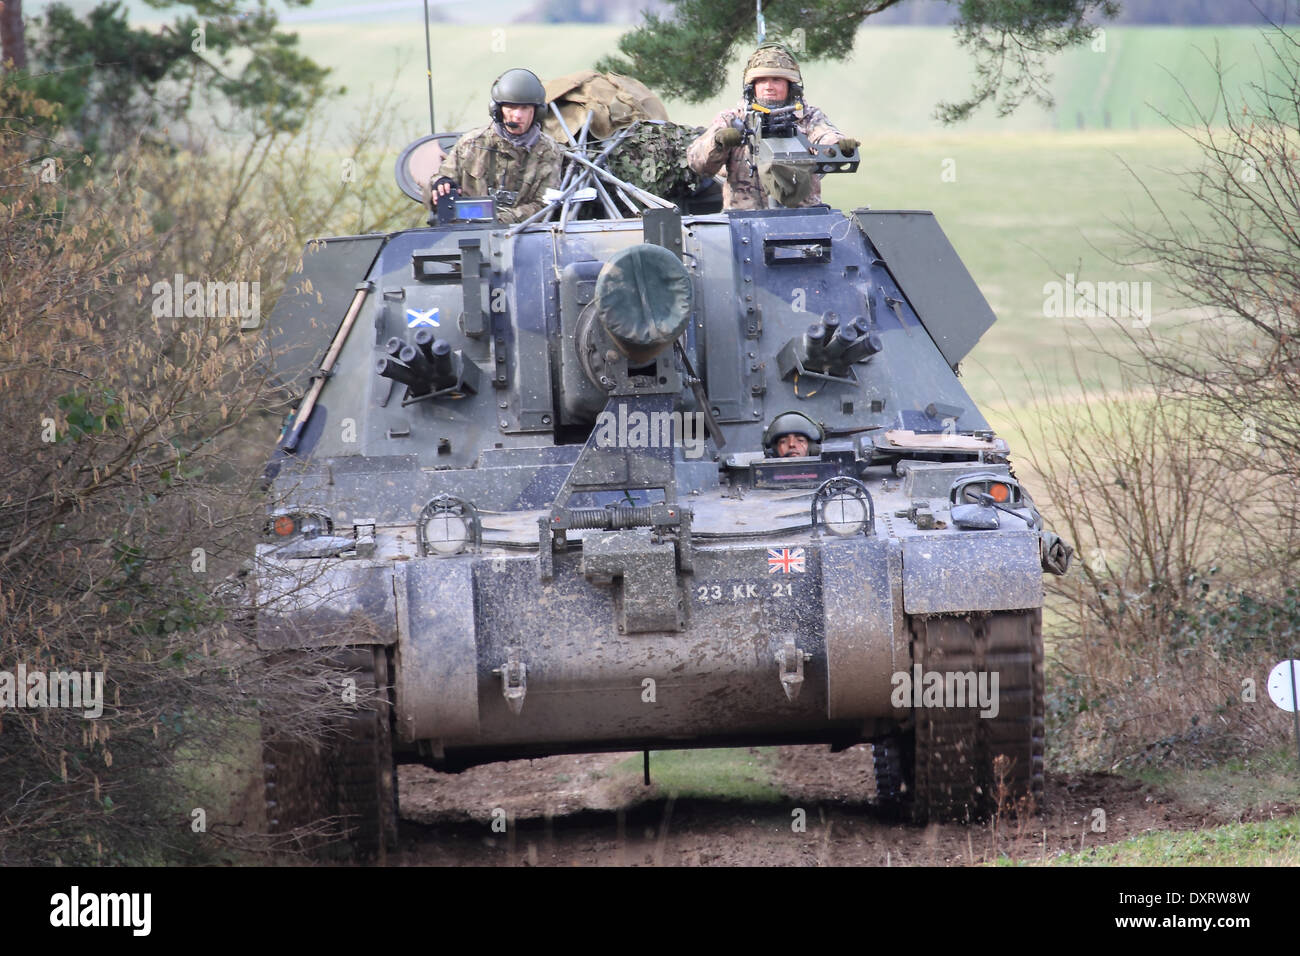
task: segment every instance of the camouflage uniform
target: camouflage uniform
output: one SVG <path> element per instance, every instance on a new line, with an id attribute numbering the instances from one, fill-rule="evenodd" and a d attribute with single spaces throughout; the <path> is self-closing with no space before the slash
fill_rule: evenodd
<path id="1" fill-rule="evenodd" d="M 442 164 L 435 178 L 446 177 L 455 181 L 465 196 L 485 196 L 502 188 L 519 193 L 513 205 L 505 207 L 498 202 L 496 209 L 498 219 L 505 223 L 515 223 L 526 219 L 544 206 L 542 197 L 547 188 L 559 188 L 563 155 L 557 143 L 542 131 L 530 149 L 515 145 L 500 135 L 494 124 L 463 135 Z"/>
<path id="2" fill-rule="evenodd" d="M 745 117 L 745 105 L 743 101 L 737 108 L 719 113 L 710 126 L 691 145 L 687 154 L 690 167 L 702 176 L 715 175 L 726 165 L 726 178 L 723 184 L 723 208 L 750 209 L 768 208 L 768 196 L 757 176 L 750 172 L 747 149 L 742 145 L 728 149 L 715 143 L 716 132 Z M 814 145 L 836 144 L 844 135 L 831 123 L 820 109 L 808 105 L 796 124 Z M 809 196 L 799 205 L 810 206 L 821 202 L 820 185 L 821 175 L 816 175 Z"/>

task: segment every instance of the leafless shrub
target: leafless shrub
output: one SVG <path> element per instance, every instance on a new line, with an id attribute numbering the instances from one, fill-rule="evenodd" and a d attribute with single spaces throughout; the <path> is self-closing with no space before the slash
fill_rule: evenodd
<path id="1" fill-rule="evenodd" d="M 1126 391 L 1080 399 L 1042 393 L 1034 405 L 1048 439 L 1028 454 L 1052 503 L 1050 524 L 1076 545 L 1078 559 L 1068 576 L 1048 579 L 1049 607 L 1055 622 L 1049 678 L 1050 735 L 1057 765 L 1116 767 L 1143 758 L 1213 761 L 1250 748 L 1270 745 L 1284 728 L 1283 716 L 1260 696 L 1267 671 L 1287 649 L 1290 629 L 1297 623 L 1295 593 L 1266 588 L 1256 571 L 1269 537 L 1258 532 L 1268 513 L 1239 490 L 1255 487 L 1268 476 L 1217 455 L 1206 436 L 1215 426 L 1202 404 L 1163 393 L 1149 381 Z M 1260 691 L 1249 701 L 1249 678 Z"/>
<path id="2" fill-rule="evenodd" d="M 248 600 L 238 578 L 266 515 L 258 475 L 286 405 L 266 388 L 260 342 L 231 310 L 167 308 L 162 295 L 184 295 L 184 282 L 259 283 L 264 313 L 299 256 L 303 231 L 379 228 L 397 205 L 306 188 L 314 213 L 300 218 L 289 185 L 312 160 L 303 143 L 279 135 L 229 143 L 230 150 L 176 155 L 145 145 L 92 163 L 48 123 L 49 107 L 5 83 L 0 86 L 0 378 L 6 393 L 0 420 L 0 670 L 15 677 L 19 668 L 103 673 L 102 716 L 87 718 L 83 708 L 27 707 L 27 698 L 0 703 L 0 862 L 141 863 L 204 859 L 214 846 L 229 847 L 239 828 L 220 818 L 204 833 L 191 826 L 195 768 L 215 766 L 246 742 L 259 712 L 294 715 L 285 732 L 305 736 L 348 708 L 331 684 L 326 651 L 287 662 L 258 650 L 250 640 Z M 379 153 L 363 144 L 371 178 L 378 185 Z"/>
<path id="3" fill-rule="evenodd" d="M 1041 393 L 1035 405 L 1049 439 L 1030 456 L 1046 483 L 1055 527 L 1075 543 L 1079 559 L 1070 575 L 1050 583 L 1051 607 L 1057 623 L 1048 703 L 1057 762 L 1116 767 L 1145 760 L 1199 762 L 1274 743 L 1286 732 L 1286 715 L 1274 708 L 1262 688 L 1273 663 L 1296 654 L 1300 627 L 1300 506 L 1300 199 L 1300 39 L 1275 25 L 1262 33 L 1267 49 L 1257 63 L 1230 68 L 1213 58 L 1219 82 L 1213 102 L 1202 105 L 1185 96 L 1195 121 L 1176 125 L 1200 148 L 1201 165 L 1175 175 L 1186 200 L 1175 211 L 1147 190 L 1157 216 L 1153 227 L 1126 224 L 1131 246 L 1122 263 L 1164 278 L 1173 299 L 1189 310 L 1138 326 L 1115 319 L 1124 344 L 1099 347 L 1126 371 L 1124 386 L 1116 392 L 1072 400 L 1061 391 Z"/>

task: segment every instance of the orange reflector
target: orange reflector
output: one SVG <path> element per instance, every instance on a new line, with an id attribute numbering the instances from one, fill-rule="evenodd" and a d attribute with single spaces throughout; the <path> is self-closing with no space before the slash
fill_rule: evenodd
<path id="1" fill-rule="evenodd" d="M 275 519 L 273 526 L 274 533 L 279 536 L 287 536 L 291 534 L 296 530 L 293 518 L 286 516 L 280 516 Z"/>
<path id="2" fill-rule="evenodd" d="M 989 493 L 996 502 L 1005 503 L 1009 498 L 1009 488 L 1004 484 L 998 483 L 990 484 Z"/>

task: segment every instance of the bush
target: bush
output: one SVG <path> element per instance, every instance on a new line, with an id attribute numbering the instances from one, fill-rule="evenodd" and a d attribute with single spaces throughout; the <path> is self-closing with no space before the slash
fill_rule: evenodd
<path id="1" fill-rule="evenodd" d="M 355 159 L 356 177 L 339 179 L 337 154 L 316 154 L 313 130 L 228 141 L 185 152 L 144 144 L 98 159 L 82 153 L 54 122 L 52 106 L 0 79 L 0 293 L 0 377 L 8 396 L 0 412 L 0 764 L 0 864 L 204 862 L 228 851 L 261 847 L 257 765 L 248 766 L 261 711 L 292 715 L 300 737 L 320 723 L 302 717 L 329 711 L 321 663 L 301 658 L 288 664 L 260 653 L 249 639 L 249 610 L 239 574 L 265 519 L 259 476 L 290 398 L 267 387 L 259 339 L 227 296 L 209 297 L 208 282 L 239 293 L 258 285 L 264 315 L 298 259 L 306 230 L 351 231 L 384 227 L 393 216 L 419 210 L 385 184 L 374 123 L 342 155 Z M 5 705 L 3 677 L 20 671 L 68 671 L 102 676 L 102 715 L 86 717 L 87 708 Z M 244 785 L 252 798 L 219 807 L 232 785 Z M 190 281 L 201 282 L 205 292 L 187 308 Z M 242 762 L 242 782 L 224 771 Z"/>
<path id="2" fill-rule="evenodd" d="M 1048 579 L 1048 605 L 1055 624 L 1049 637 L 1048 708 L 1053 762 L 1060 768 L 1113 769 L 1139 760 L 1215 761 L 1259 747 L 1272 746 L 1286 729 L 1286 716 L 1268 701 L 1263 682 L 1274 663 L 1297 650 L 1300 621 L 1296 590 L 1268 573 L 1271 539 L 1256 534 L 1259 519 L 1240 490 L 1267 479 L 1219 456 L 1202 436 L 1216 424 L 1197 403 L 1163 394 L 1152 382 L 1131 382 L 1124 392 L 1080 399 L 1041 394 L 1035 408 L 1049 433 L 1046 445 L 1030 456 L 1051 502 L 1045 502 L 1053 527 L 1076 544 L 1079 558 L 1067 577 Z"/>

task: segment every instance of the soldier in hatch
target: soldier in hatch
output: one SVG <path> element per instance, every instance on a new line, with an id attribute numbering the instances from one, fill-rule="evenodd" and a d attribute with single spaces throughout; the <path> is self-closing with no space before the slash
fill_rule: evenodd
<path id="1" fill-rule="evenodd" d="M 725 165 L 724 208 L 747 209 L 769 208 L 769 195 L 784 206 L 808 206 L 820 203 L 820 174 L 807 179 L 805 174 L 794 175 L 788 168 L 778 167 L 757 176 L 751 171 L 746 150 L 741 145 L 741 126 L 751 102 L 768 109 L 796 104 L 803 108 L 796 113 L 798 129 L 815 145 L 833 144 L 845 151 L 856 149 L 859 141 L 845 136 L 833 126 L 822 111 L 803 102 L 801 74 L 797 62 L 787 48 L 777 43 L 765 43 L 757 49 L 746 64 L 743 80 L 744 101 L 737 108 L 723 111 L 689 148 L 688 159 L 691 168 L 702 176 L 715 176 Z"/>
<path id="2" fill-rule="evenodd" d="M 461 136 L 445 160 L 431 184 L 434 201 L 456 190 L 467 196 L 492 196 L 496 201 L 496 217 L 507 224 L 525 220 L 544 206 L 543 195 L 547 189 L 559 187 L 563 154 L 558 144 L 541 129 L 542 116 L 547 102 L 543 85 L 536 75 L 525 69 L 512 69 L 501 75 L 491 87 L 490 111 L 492 124 Z"/>
<path id="3" fill-rule="evenodd" d="M 767 457 L 776 457 L 780 458 L 818 456 L 821 452 L 821 442 L 824 436 L 822 428 L 802 413 L 792 411 L 781 414 L 775 417 L 763 435 L 764 451 Z"/>

